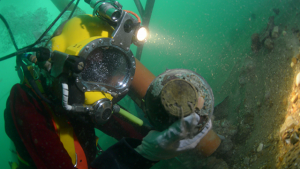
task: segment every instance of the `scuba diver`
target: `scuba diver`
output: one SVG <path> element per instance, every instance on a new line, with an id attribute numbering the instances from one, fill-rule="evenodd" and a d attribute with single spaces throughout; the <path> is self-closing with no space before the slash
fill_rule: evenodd
<path id="1" fill-rule="evenodd" d="M 63 168 L 94 169 L 107 168 L 118 169 L 149 168 L 159 161 L 175 157 L 184 152 L 199 147 L 207 155 L 213 153 L 220 144 L 220 140 L 216 138 L 214 143 L 206 141 L 217 135 L 211 130 L 212 124 L 210 114 L 213 110 L 213 95 L 206 81 L 196 74 L 190 71 L 180 71 L 181 73 L 169 71 L 155 78 L 153 74 L 147 69 L 135 58 L 130 49 L 132 43 L 139 45 L 144 43 L 147 37 L 147 29 L 141 26 L 140 20 L 132 16 L 130 11 L 122 10 L 122 5 L 116 1 L 110 0 L 85 0 L 94 10 L 93 15 L 79 15 L 70 19 L 59 27 L 49 41 L 43 47 L 36 47 L 50 28 L 33 44 L 19 50 L 15 44 L 17 52 L 1 58 L 0 61 L 16 55 L 16 66 L 21 82 L 12 87 L 4 112 L 6 133 L 13 142 L 16 148 L 19 164 L 13 163 L 12 168 L 26 169 L 39 168 Z M 163 92 L 175 86 L 180 83 L 181 87 L 186 85 L 188 89 L 186 93 L 196 92 L 195 97 L 186 105 L 192 109 L 187 114 L 185 108 L 178 110 L 168 109 L 170 114 L 165 116 L 155 114 L 162 111 L 165 102 L 164 98 L 170 97 Z M 146 113 L 153 127 L 151 128 L 144 126 L 141 120 L 120 107 L 117 102 L 128 94 L 134 101 L 138 100 L 146 106 L 142 108 Z M 97 143 L 98 139 L 95 134 L 95 127 L 110 136 L 115 138 L 119 141 L 104 152 Z M 73 0 L 65 8 L 55 21 L 67 10 L 74 1 Z M 166 87 L 155 88 L 158 83 L 165 83 Z M 155 103 L 162 97 L 161 103 Z M 194 77 L 187 82 L 183 80 Z M 175 118 L 168 118 L 173 114 Z M 181 77 L 184 72 L 187 76 Z M 78 0 L 72 14 L 78 4 Z M 167 116 L 168 120 L 162 119 Z"/>

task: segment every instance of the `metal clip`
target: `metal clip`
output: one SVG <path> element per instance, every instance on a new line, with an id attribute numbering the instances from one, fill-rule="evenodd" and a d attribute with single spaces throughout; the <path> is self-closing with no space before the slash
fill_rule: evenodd
<path id="1" fill-rule="evenodd" d="M 77 167 L 77 161 L 78 161 L 77 157 L 77 153 L 75 153 L 76 157 L 76 159 L 74 167 Z"/>

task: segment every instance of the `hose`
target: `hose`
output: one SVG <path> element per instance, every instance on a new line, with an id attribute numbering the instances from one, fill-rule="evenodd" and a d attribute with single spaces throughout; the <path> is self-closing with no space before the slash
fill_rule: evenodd
<path id="1" fill-rule="evenodd" d="M 133 15 L 137 18 L 139 23 L 141 23 L 141 20 L 139 16 L 135 13 L 131 11 L 127 10 L 122 10 Z"/>
<path id="2" fill-rule="evenodd" d="M 137 124 L 139 126 L 143 126 L 143 121 L 137 117 L 133 115 L 125 110 L 121 108 L 119 112 L 119 114 L 126 118 L 128 120 L 134 123 L 135 124 Z"/>
<path id="3" fill-rule="evenodd" d="M 66 10 L 67 12 L 67 10 L 72 4 L 75 0 L 72 0 L 64 9 L 57 17 L 49 26 L 46 30 L 40 37 L 33 45 L 34 46 L 40 43 L 41 40 L 48 32 L 60 18 L 65 12 Z"/>
<path id="4" fill-rule="evenodd" d="M 76 9 L 78 5 L 80 0 L 77 0 L 77 1 L 68 19 L 72 19 L 71 18 Z"/>
<path id="5" fill-rule="evenodd" d="M 0 19 L 2 20 L 6 27 L 9 33 L 11 39 L 16 50 L 19 50 L 15 41 L 15 39 L 9 26 L 5 18 L 0 14 Z"/>

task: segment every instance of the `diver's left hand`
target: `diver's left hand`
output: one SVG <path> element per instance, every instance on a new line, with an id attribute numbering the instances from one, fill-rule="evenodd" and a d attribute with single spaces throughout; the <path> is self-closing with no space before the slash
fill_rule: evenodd
<path id="1" fill-rule="evenodd" d="M 167 129 L 161 132 L 155 131 L 150 131 L 143 139 L 142 144 L 135 148 L 136 151 L 146 158 L 153 161 L 157 161 L 172 158 L 187 150 L 193 149 L 208 132 L 211 128 L 213 123 L 209 120 L 203 130 L 199 132 L 199 128 L 197 126 L 200 120 L 200 116 L 193 112 L 192 114 L 182 119 L 175 122 Z"/>

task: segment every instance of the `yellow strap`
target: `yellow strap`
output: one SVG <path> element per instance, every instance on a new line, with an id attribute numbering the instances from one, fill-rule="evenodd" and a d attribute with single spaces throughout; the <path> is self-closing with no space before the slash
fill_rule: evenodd
<path id="1" fill-rule="evenodd" d="M 67 123 L 66 119 L 62 117 L 58 118 L 56 117 L 54 113 L 52 113 L 53 117 L 56 127 L 57 134 L 58 134 L 63 145 L 66 150 L 71 158 L 72 159 L 72 163 L 75 164 L 76 162 L 76 155 L 74 142 L 73 131 L 73 127 Z"/>
<path id="2" fill-rule="evenodd" d="M 60 117 L 58 118 L 53 112 L 53 111 L 49 105 L 47 105 L 51 112 L 53 118 L 54 126 L 59 137 L 65 149 L 68 153 L 72 160 L 72 162 L 75 166 L 76 160 L 76 153 L 73 134 L 73 127 L 69 124 L 68 124 L 66 119 L 62 117 Z M 38 86 L 40 91 L 43 92 L 44 92 L 41 84 L 40 81 L 37 80 L 35 81 Z M 29 164 L 21 158 L 18 156 L 20 161 L 26 165 L 29 166 Z M 24 82 L 30 86 L 26 78 Z"/>

